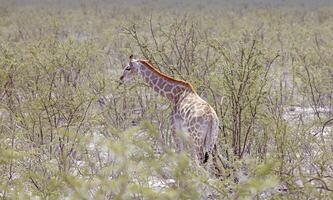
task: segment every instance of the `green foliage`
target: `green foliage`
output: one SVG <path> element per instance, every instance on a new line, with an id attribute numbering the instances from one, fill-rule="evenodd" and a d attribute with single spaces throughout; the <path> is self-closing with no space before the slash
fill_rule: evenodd
<path id="1" fill-rule="evenodd" d="M 238 197 L 241 199 L 250 199 L 257 195 L 258 196 L 263 192 L 273 188 L 277 186 L 278 182 L 278 177 L 274 175 L 272 175 L 273 167 L 273 163 L 269 163 L 265 164 L 261 164 L 256 167 L 254 175 L 248 180 L 246 182 L 239 185 L 239 190 Z"/>
<path id="2" fill-rule="evenodd" d="M 263 9 L 254 7 L 231 9 L 227 6 L 194 4 L 190 6 L 179 4 L 171 6 L 158 1 L 144 4 L 92 2 L 94 3 L 35 5 L 26 6 L 8 3 L 0 4 L 0 198 L 5 199 L 175 199 L 237 199 L 332 199 L 333 182 L 332 125 L 332 46 L 331 34 L 333 17 L 331 7 L 312 9 L 277 7 Z M 170 112 L 173 107 L 139 80 L 125 86 L 117 85 L 123 64 L 127 62 L 130 53 L 149 59 L 157 67 L 171 76 L 191 82 L 199 95 L 209 102 L 217 112 L 220 122 L 219 150 L 224 163 L 229 165 L 222 180 L 211 177 L 207 171 L 196 164 L 189 152 L 175 153 L 170 134 Z M 277 188 L 286 187 L 287 191 L 281 192 Z"/>

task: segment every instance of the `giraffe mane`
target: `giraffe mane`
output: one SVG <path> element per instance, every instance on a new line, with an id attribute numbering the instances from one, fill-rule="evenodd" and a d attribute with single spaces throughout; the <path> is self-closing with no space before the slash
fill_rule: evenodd
<path id="1" fill-rule="evenodd" d="M 150 63 L 148 62 L 150 61 L 144 60 L 139 60 L 139 62 L 143 64 L 150 69 L 162 77 L 163 77 L 168 80 L 178 83 L 182 84 L 182 85 L 187 87 L 191 89 L 193 91 L 194 91 L 193 87 L 189 82 L 182 80 L 176 79 L 168 75 L 167 75 L 160 71 Z"/>

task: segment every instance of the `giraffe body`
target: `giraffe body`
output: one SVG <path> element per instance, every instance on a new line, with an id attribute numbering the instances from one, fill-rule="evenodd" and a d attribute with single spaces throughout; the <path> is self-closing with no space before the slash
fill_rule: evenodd
<path id="1" fill-rule="evenodd" d="M 152 88 L 161 95 L 169 99 L 173 105 L 173 110 L 171 116 L 171 126 L 173 139 L 177 151 L 180 152 L 186 149 L 192 151 L 200 164 L 202 165 L 207 162 L 210 155 L 212 155 L 213 163 L 217 156 L 216 144 L 218 136 L 218 129 L 219 123 L 218 118 L 213 108 L 197 94 L 189 83 L 181 80 L 177 80 L 169 76 L 162 73 L 155 68 L 146 60 L 137 60 L 131 59 L 130 63 L 125 68 L 123 74 L 120 79 L 125 82 L 132 79 L 136 74 L 140 74 L 149 85 Z"/>
<path id="2" fill-rule="evenodd" d="M 211 106 L 203 100 L 195 93 L 189 92 L 191 93 L 184 93 L 181 97 L 179 101 L 174 106 L 172 114 L 172 131 L 173 137 L 176 142 L 176 145 L 178 145 L 178 150 L 182 151 L 186 148 L 189 148 L 193 150 L 200 164 L 204 164 L 207 160 L 206 156 L 212 152 L 218 136 L 218 125 L 219 125 L 217 116 L 215 112 Z M 188 143 L 193 147 L 185 147 Z M 183 134 L 186 137 L 182 137 Z"/>

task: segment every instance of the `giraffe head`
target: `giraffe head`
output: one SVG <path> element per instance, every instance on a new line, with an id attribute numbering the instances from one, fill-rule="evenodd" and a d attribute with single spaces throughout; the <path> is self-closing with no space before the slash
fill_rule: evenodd
<path id="1" fill-rule="evenodd" d="M 132 55 L 129 57 L 130 61 L 125 67 L 123 71 L 123 73 L 121 77 L 120 78 L 121 81 L 124 82 L 128 82 L 134 78 L 138 73 L 139 69 L 139 65 L 137 61 L 138 60 L 133 59 L 133 55 Z"/>

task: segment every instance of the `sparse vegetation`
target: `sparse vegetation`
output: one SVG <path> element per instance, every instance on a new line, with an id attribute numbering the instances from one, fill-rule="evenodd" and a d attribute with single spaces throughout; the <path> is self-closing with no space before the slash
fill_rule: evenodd
<path id="1" fill-rule="evenodd" d="M 0 1 L 0 199 L 208 199 L 333 199 L 333 7 L 328 3 L 308 6 L 285 2 L 280 5 L 264 6 L 256 1 L 252 4 L 224 2 L 208 3 L 185 1 L 169 2 L 159 1 L 134 2 L 128 1 L 92 1 L 14 2 Z M 219 180 L 210 176 L 205 170 L 195 164 L 186 153 L 176 154 L 172 149 L 169 117 L 171 109 L 168 102 L 157 95 L 139 79 L 128 86 L 117 86 L 122 67 L 131 53 L 141 58 L 147 58 L 162 71 L 174 77 L 191 82 L 198 94 L 214 107 L 220 119 L 219 151 L 225 163 L 232 167 L 225 169 L 229 176 Z"/>

